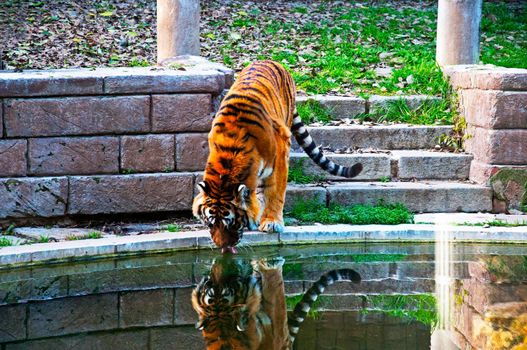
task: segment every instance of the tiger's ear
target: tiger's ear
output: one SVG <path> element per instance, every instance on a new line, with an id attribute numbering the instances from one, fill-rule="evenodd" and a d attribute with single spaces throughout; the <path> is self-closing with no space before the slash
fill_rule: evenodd
<path id="1" fill-rule="evenodd" d="M 236 326 L 238 331 L 243 332 L 246 330 L 248 324 L 249 314 L 248 316 L 248 312 L 244 307 L 240 313 L 238 321 Z"/>
<path id="2" fill-rule="evenodd" d="M 250 197 L 250 189 L 244 184 L 239 184 L 235 189 L 235 197 L 240 204 L 242 208 L 246 208 L 248 206 Z"/>
<path id="3" fill-rule="evenodd" d="M 204 181 L 202 181 L 197 184 L 197 186 L 198 190 L 203 194 L 208 194 L 210 189 L 209 185 Z"/>

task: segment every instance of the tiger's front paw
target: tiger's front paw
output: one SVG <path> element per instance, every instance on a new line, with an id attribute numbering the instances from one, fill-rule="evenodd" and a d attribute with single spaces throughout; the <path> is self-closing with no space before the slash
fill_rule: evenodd
<path id="1" fill-rule="evenodd" d="M 271 233 L 283 233 L 284 229 L 284 225 L 282 221 L 269 219 L 262 219 L 262 220 L 259 227 L 259 231 Z"/>

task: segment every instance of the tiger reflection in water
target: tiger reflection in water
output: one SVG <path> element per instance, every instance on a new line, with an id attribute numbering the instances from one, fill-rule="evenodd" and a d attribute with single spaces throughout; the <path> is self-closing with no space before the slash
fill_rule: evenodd
<path id="1" fill-rule="evenodd" d="M 296 305 L 291 317 L 288 322 L 282 267 L 285 260 L 280 258 L 270 261 L 264 259 L 254 260 L 249 264 L 245 261 L 227 255 L 215 261 L 208 276 L 204 277 L 192 293 L 192 304 L 199 317 L 196 328 L 201 330 L 208 350 L 256 350 L 282 350 L 291 349 L 300 326 L 313 304 L 326 287 L 340 280 L 348 280 L 359 284 L 361 277 L 356 271 L 349 269 L 333 270 L 323 275 L 303 296 L 300 302 Z"/>

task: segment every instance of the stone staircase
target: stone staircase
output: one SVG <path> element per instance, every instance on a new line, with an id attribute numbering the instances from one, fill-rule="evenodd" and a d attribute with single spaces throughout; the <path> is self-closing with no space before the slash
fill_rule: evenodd
<path id="1" fill-rule="evenodd" d="M 360 161 L 364 167 L 363 172 L 351 181 L 329 175 L 316 166 L 307 156 L 297 144 L 293 142 L 290 164 L 291 168 L 300 167 L 305 175 L 314 175 L 314 179 L 325 179 L 311 184 L 289 184 L 286 208 L 290 209 L 297 200 L 315 200 L 326 206 L 335 203 L 343 205 L 364 204 L 376 204 L 380 199 L 388 203 L 401 202 L 411 210 L 417 212 L 476 212 L 492 210 L 492 193 L 490 188 L 468 182 L 472 154 L 450 153 L 435 151 L 438 136 L 450 133 L 451 126 L 415 126 L 396 124 L 394 125 L 357 125 L 308 127 L 308 129 L 316 143 L 331 151 L 324 151 L 331 159 L 343 165 L 351 165 Z"/>

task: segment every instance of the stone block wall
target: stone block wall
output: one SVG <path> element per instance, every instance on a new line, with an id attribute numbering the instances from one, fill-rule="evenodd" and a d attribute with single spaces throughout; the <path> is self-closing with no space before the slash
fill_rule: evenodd
<path id="1" fill-rule="evenodd" d="M 455 292 L 452 319 L 454 323 L 453 337 L 460 349 L 519 349 L 527 340 L 525 330 L 527 326 L 527 273 L 525 269 L 523 256 L 487 256 L 481 258 L 480 261 L 469 262 L 469 274 L 468 278 L 457 280 L 454 288 Z"/>
<path id="2" fill-rule="evenodd" d="M 224 90 L 232 84 L 233 72 L 218 65 L 201 63 L 182 69 L 154 68 L 150 67 L 36 71 L 0 73 L 0 221 L 36 217 L 57 217 L 80 214 L 121 213 L 186 210 L 190 208 L 197 171 L 202 171 L 206 160 L 206 137 L 215 110 Z"/>
<path id="3" fill-rule="evenodd" d="M 460 110 L 467 123 L 467 128 L 466 132 L 469 136 L 466 142 L 466 150 L 474 155 L 474 159 L 471 164 L 470 179 L 476 182 L 492 186 L 494 197 L 493 205 L 495 212 L 508 212 L 527 211 L 527 69 L 520 69 L 504 68 L 492 66 L 451 66 L 445 68 L 445 72 L 450 78 L 452 85 L 459 90 Z"/>

